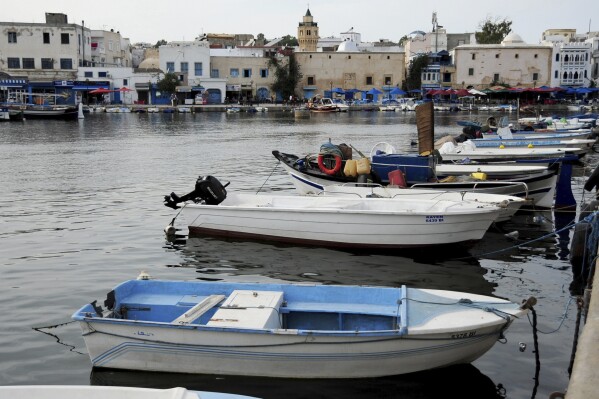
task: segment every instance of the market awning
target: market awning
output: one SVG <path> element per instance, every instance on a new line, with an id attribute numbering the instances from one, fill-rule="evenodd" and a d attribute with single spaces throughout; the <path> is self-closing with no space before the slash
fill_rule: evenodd
<path id="1" fill-rule="evenodd" d="M 109 86 L 91 86 L 85 85 L 87 86 L 73 86 L 72 90 L 77 90 L 84 91 L 100 89 L 109 89 Z"/>
<path id="2" fill-rule="evenodd" d="M 8 88 L 9 87 L 18 87 L 20 88 L 27 84 L 27 80 L 25 79 L 0 79 L 0 87 Z"/>
<path id="3" fill-rule="evenodd" d="M 150 84 L 148 83 L 135 83 L 135 86 L 134 86 L 136 90 L 150 90 Z"/>

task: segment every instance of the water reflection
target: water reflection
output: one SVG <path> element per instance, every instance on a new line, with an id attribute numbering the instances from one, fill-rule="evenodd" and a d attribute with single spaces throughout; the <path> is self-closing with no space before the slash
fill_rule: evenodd
<path id="1" fill-rule="evenodd" d="M 176 246 L 181 255 L 180 264 L 175 266 L 197 269 L 199 279 L 225 279 L 230 280 L 235 276 L 239 281 L 266 278 L 287 281 L 310 281 L 326 284 L 359 285 L 377 285 L 398 286 L 404 284 L 413 287 L 462 291 L 492 296 L 494 284 L 487 281 L 484 277 L 486 270 L 481 267 L 477 260 L 469 256 L 454 260 L 450 257 L 442 261 L 443 255 L 435 254 L 436 262 L 425 254 L 435 251 L 425 250 L 417 257 L 410 257 L 381 254 L 353 253 L 329 249 L 278 245 L 248 241 L 236 241 L 211 238 L 190 237 L 185 244 Z"/>
<path id="2" fill-rule="evenodd" d="M 277 398 L 293 399 L 306 398 L 404 398 L 435 399 L 445 397 L 458 397 L 463 399 L 498 398 L 505 398 L 502 385 L 497 385 L 472 365 L 457 365 L 441 369 L 398 376 L 368 379 L 339 379 L 317 380 L 248 377 L 236 376 L 193 375 L 185 374 L 125 371 L 106 369 L 93 369 L 90 376 L 90 385 L 123 386 L 161 388 L 184 387 L 188 389 L 248 395 L 264 399 Z"/>

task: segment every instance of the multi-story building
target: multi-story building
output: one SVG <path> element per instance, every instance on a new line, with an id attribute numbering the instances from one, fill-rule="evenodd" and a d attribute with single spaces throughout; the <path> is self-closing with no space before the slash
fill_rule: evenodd
<path id="1" fill-rule="evenodd" d="M 46 13 L 46 23 L 32 23 L 0 22 L 0 71 L 12 77 L 16 77 L 18 83 L 0 82 L 1 91 L 7 96 L 9 91 L 15 95 L 22 93 L 27 95 L 27 101 L 32 102 L 43 101 L 47 103 L 71 103 L 75 101 L 71 95 L 79 66 L 89 65 L 91 61 L 91 30 L 85 27 L 83 21 L 81 25 L 69 23 L 65 14 L 55 13 Z"/>
<path id="2" fill-rule="evenodd" d="M 591 80 L 592 44 L 587 42 L 583 43 L 577 42 L 570 42 L 568 43 L 557 43 L 553 45 L 553 53 L 551 67 L 552 69 L 551 86 L 589 87 Z"/>
<path id="3" fill-rule="evenodd" d="M 220 77 L 216 78 L 211 77 L 210 73 L 211 69 L 210 48 L 209 42 L 203 36 L 193 41 L 185 42 L 172 42 L 159 47 L 160 69 L 167 73 L 174 73 L 179 81 L 179 86 L 177 86 L 177 96 L 181 101 L 190 100 L 193 102 L 197 95 L 205 96 L 207 103 L 220 103 L 224 102 L 226 89 L 226 79 Z"/>
<path id="4" fill-rule="evenodd" d="M 302 76 L 297 93 L 304 98 L 309 99 L 327 93 L 329 96 L 334 88 L 340 88 L 344 90 L 365 91 L 376 88 L 382 91 L 382 95 L 396 87 L 401 87 L 405 77 L 405 54 L 396 46 L 385 46 L 363 45 L 360 33 L 355 32 L 353 27 L 347 31 L 342 33 L 338 41 L 334 38 L 323 39 L 318 45 L 318 26 L 308 9 L 298 28 L 299 51 L 295 54 Z M 371 99 L 376 101 L 381 98 L 377 95 L 372 95 Z"/>
<path id="5" fill-rule="evenodd" d="M 274 75 L 269 66 L 270 57 L 282 57 L 277 53 L 278 47 L 239 47 L 234 49 L 210 49 L 210 73 L 212 78 L 220 78 L 226 80 L 226 88 L 225 101 L 230 102 L 257 100 L 261 101 L 274 99 L 275 95 L 270 88 L 274 82 Z"/>
<path id="6" fill-rule="evenodd" d="M 456 69 L 455 83 L 454 88 L 468 88 L 485 89 L 498 84 L 512 86 L 527 87 L 551 86 L 553 73 L 551 61 L 554 47 L 546 45 L 533 45 L 524 43 L 520 36 L 514 33 L 509 33 L 500 44 L 466 44 L 458 46 L 453 49 L 453 58 Z"/>
<path id="7" fill-rule="evenodd" d="M 373 88 L 382 89 L 383 94 L 395 87 L 401 87 L 403 83 L 405 74 L 404 64 L 404 53 L 391 53 L 359 52 L 342 44 L 336 52 L 300 52 L 295 54 L 302 76 L 299 89 L 304 98 L 310 99 L 316 95 L 339 88 L 347 91 L 353 89 L 367 91 Z M 373 101 L 379 100 L 378 96 L 374 96 Z"/>
<path id="8" fill-rule="evenodd" d="M 591 44 L 591 78 L 593 81 L 596 88 L 599 84 L 599 32 L 589 32 L 586 42 Z"/>
<path id="9" fill-rule="evenodd" d="M 111 29 L 110 31 L 98 30 L 92 30 L 92 39 L 91 43 L 92 59 L 93 66 L 104 67 L 132 67 L 132 58 L 131 47 L 129 39 L 124 37 L 119 33 Z"/>

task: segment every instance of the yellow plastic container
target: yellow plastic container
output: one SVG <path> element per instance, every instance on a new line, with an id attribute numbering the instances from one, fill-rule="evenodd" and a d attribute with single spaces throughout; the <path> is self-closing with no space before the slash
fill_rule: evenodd
<path id="1" fill-rule="evenodd" d="M 472 178 L 480 180 L 487 180 L 487 174 L 482 172 L 475 172 L 471 174 Z"/>
<path id="2" fill-rule="evenodd" d="M 346 160 L 344 171 L 343 171 L 345 176 L 350 177 L 356 177 L 358 176 L 357 167 L 357 162 L 356 160 L 348 159 L 350 160 Z"/>
<path id="3" fill-rule="evenodd" d="M 367 158 L 362 158 L 358 160 L 357 161 L 357 173 L 360 175 L 365 174 L 369 174 L 371 170 L 370 160 Z"/>

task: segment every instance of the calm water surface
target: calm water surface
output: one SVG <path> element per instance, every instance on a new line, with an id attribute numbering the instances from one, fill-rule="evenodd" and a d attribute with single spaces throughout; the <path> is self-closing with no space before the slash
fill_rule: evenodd
<path id="1" fill-rule="evenodd" d="M 74 310 L 95 299 L 103 300 L 111 287 L 144 271 L 160 279 L 250 281 L 309 281 L 327 284 L 411 285 L 416 287 L 455 290 L 502 297 L 517 302 L 534 295 L 538 300 L 539 329 L 550 332 L 559 326 L 570 298 L 568 287 L 572 277 L 567 255 L 569 235 L 545 238 L 532 244 L 499 252 L 514 245 L 503 233 L 518 229 L 521 242 L 543 236 L 574 217 L 574 213 L 555 219 L 553 213 L 524 213 L 500 230 L 490 231 L 477 246 L 459 255 L 425 251 L 405 257 L 386 254 L 351 253 L 332 250 L 194 238 L 176 244 L 165 241 L 163 230 L 175 213 L 162 205 L 162 197 L 172 191 L 183 193 L 191 190 L 198 175 L 211 174 L 231 184 L 227 190 L 293 192 L 290 182 L 270 152 L 275 149 L 296 154 L 314 153 L 329 137 L 335 143 L 346 142 L 368 154 L 375 143 L 386 140 L 400 150 L 409 151 L 417 137 L 414 114 L 361 112 L 296 119 L 289 113 L 273 113 L 256 115 L 215 113 L 181 115 L 139 114 L 93 114 L 78 122 L 34 121 L 0 124 L 0 309 L 0 384 L 91 384 L 160 387 L 183 386 L 196 389 L 242 393 L 266 398 L 341 397 L 379 398 L 494 397 L 522 398 L 531 396 L 535 366 L 531 328 L 527 319 L 517 320 L 508 331 L 506 344 L 497 343 L 491 351 L 471 365 L 381 379 L 353 381 L 302 381 L 92 370 L 78 325 L 72 323 L 38 331 L 33 328 L 68 323 Z M 554 334 L 540 334 L 541 371 L 538 398 L 566 389 L 576 310 L 573 302 L 562 327 Z M 468 115 L 437 115 L 436 135 L 459 133 L 455 121 Z M 575 177 L 572 185 L 576 196 L 580 199 L 584 178 Z M 529 346 L 523 353 L 518 350 L 519 341 Z M 591 155 L 587 161 L 597 163 Z"/>

